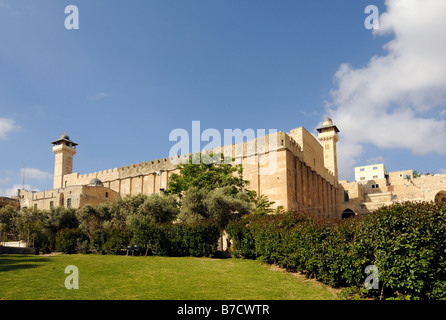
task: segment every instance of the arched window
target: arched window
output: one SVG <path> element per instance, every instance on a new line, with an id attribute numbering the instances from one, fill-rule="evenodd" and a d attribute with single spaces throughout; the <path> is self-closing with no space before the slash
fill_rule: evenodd
<path id="1" fill-rule="evenodd" d="M 355 213 L 351 209 L 347 209 L 343 211 L 341 217 L 343 218 L 341 219 L 346 219 L 350 218 L 355 217 Z"/>

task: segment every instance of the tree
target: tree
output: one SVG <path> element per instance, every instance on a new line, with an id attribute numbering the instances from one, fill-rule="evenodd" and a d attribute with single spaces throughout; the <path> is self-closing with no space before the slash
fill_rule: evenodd
<path id="1" fill-rule="evenodd" d="M 258 196 L 257 196 L 253 199 L 254 207 L 251 213 L 254 215 L 263 215 L 272 213 L 275 209 L 271 208 L 272 206 L 275 202 L 269 201 L 269 199 L 264 195 L 260 195 Z"/>
<path id="2" fill-rule="evenodd" d="M 119 210 L 118 201 L 109 201 L 111 202 L 106 202 L 98 204 L 95 209 L 98 214 L 98 216 L 102 218 L 102 228 L 107 229 L 113 228 L 114 229 L 122 229 L 126 228 L 126 217 L 123 216 Z"/>
<path id="3" fill-rule="evenodd" d="M 48 217 L 48 212 L 43 210 L 24 208 L 19 212 L 15 219 L 15 223 L 16 227 L 19 232 L 20 236 L 20 240 L 28 240 L 33 243 L 35 247 L 44 251 L 49 250 L 49 242 L 47 238 L 44 233 L 43 225 L 43 221 Z"/>
<path id="4" fill-rule="evenodd" d="M 189 156 L 189 162 L 178 165 L 181 174 L 172 174 L 169 180 L 169 186 L 165 193 L 177 195 L 181 198 L 187 190 L 194 188 L 208 192 L 214 189 L 223 187 L 230 186 L 236 191 L 246 190 L 245 189 L 249 182 L 243 179 L 243 169 L 241 164 L 233 166 L 231 163 L 225 163 L 225 157 L 221 154 L 217 155 L 211 154 L 209 155 L 198 153 Z"/>
<path id="5" fill-rule="evenodd" d="M 198 153 L 189 156 L 189 162 L 178 165 L 181 174 L 173 174 L 170 178 L 167 193 L 175 195 L 180 198 L 180 213 L 178 217 L 180 221 L 188 223 L 196 223 L 205 220 L 209 220 L 216 223 L 223 229 L 232 218 L 249 213 L 256 199 L 256 192 L 247 189 L 249 182 L 243 179 L 243 168 L 241 164 L 237 165 L 232 165 L 231 161 L 220 154 L 205 154 Z M 261 198 L 265 201 L 261 203 L 261 210 L 268 210 L 267 199 Z"/>
<path id="6" fill-rule="evenodd" d="M 179 217 L 178 215 L 179 220 L 185 223 L 195 223 L 200 222 L 209 218 L 206 208 L 204 204 L 204 200 L 206 196 L 206 192 L 202 189 L 198 189 L 197 187 L 192 187 L 185 191 L 181 201 L 181 207 Z"/>
<path id="7" fill-rule="evenodd" d="M 95 209 L 92 205 L 86 204 L 81 208 L 76 211 L 77 218 L 79 221 L 79 228 L 88 234 L 88 235 L 91 240 L 91 235 L 97 230 L 103 229 L 104 222 L 109 220 L 111 218 L 108 216 L 103 216 L 102 213 L 108 214 L 103 210 L 99 211 Z"/>
<path id="8" fill-rule="evenodd" d="M 140 215 L 147 216 L 152 222 L 157 223 L 163 223 L 172 222 L 177 216 L 179 212 L 178 204 L 175 196 L 171 195 L 164 195 L 152 194 L 145 199 L 145 200 L 139 207 L 137 213 Z"/>
<path id="9" fill-rule="evenodd" d="M 48 213 L 43 222 L 43 230 L 48 239 L 50 244 L 50 248 L 54 249 L 55 247 L 57 232 L 63 229 L 73 229 L 79 227 L 79 222 L 76 216 L 76 211 L 71 208 L 57 207 L 51 209 Z"/>
<path id="10" fill-rule="evenodd" d="M 124 197 L 117 200 L 116 203 L 119 209 L 119 213 L 123 218 L 128 217 L 136 213 L 141 205 L 145 202 L 148 197 L 147 195 L 141 193 L 136 195 L 131 195 L 129 194 Z"/>
<path id="11" fill-rule="evenodd" d="M 18 211 L 12 206 L 8 205 L 0 209 L 0 231 L 9 233 L 13 233 L 17 232 L 16 227 L 15 221 L 18 215 Z"/>
<path id="12" fill-rule="evenodd" d="M 241 216 L 249 213 L 252 207 L 248 195 L 241 192 L 233 194 L 231 186 L 221 188 L 215 189 L 208 193 L 204 200 L 204 204 L 206 208 L 209 219 L 217 224 L 223 230 L 229 222 L 235 217 Z"/>
<path id="13" fill-rule="evenodd" d="M 196 223 L 208 220 L 214 222 L 222 229 L 234 218 L 249 213 L 252 208 L 251 200 L 247 193 L 241 192 L 233 192 L 232 186 L 227 186 L 222 188 L 219 188 L 206 192 L 202 189 L 192 188 L 186 191 L 182 201 L 181 212 L 179 216 L 179 220 L 186 223 Z"/>
<path id="14" fill-rule="evenodd" d="M 134 215 L 136 215 L 140 207 L 146 200 L 148 196 L 144 194 L 139 194 L 137 195 L 127 195 L 123 198 L 119 198 L 113 201 L 105 203 L 99 204 L 96 209 L 100 216 L 104 218 L 103 223 L 103 229 L 124 229 L 129 226 Z"/>

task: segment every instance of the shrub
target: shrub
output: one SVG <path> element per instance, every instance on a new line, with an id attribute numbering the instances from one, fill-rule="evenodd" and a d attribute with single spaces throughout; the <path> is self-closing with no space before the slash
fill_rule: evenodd
<path id="1" fill-rule="evenodd" d="M 108 236 L 108 232 L 104 230 L 97 230 L 92 234 L 90 247 L 92 252 L 98 254 L 105 254 L 106 252 L 104 245 L 107 241 Z"/>
<path id="2" fill-rule="evenodd" d="M 141 248 L 141 250 L 149 254 L 167 256 L 213 256 L 217 250 L 218 240 L 220 236 L 220 229 L 216 224 L 205 222 L 194 224 L 184 224 L 180 223 L 174 224 L 155 224 L 152 220 L 147 217 L 138 217 L 132 221 L 133 238 L 133 242 Z"/>
<path id="3" fill-rule="evenodd" d="M 431 203 L 419 202 L 413 203 L 398 204 L 382 208 L 375 214 L 370 216 L 364 224 L 360 237 L 368 238 L 368 244 L 373 251 L 375 259 L 374 263 L 379 269 L 380 288 L 385 296 L 428 299 L 436 299 L 445 297 L 446 271 L 446 207 Z"/>
<path id="4" fill-rule="evenodd" d="M 120 254 L 121 250 L 125 250 L 129 245 L 133 245 L 132 241 L 133 235 L 130 229 L 111 229 L 103 230 L 98 230 L 93 233 L 91 237 L 91 242 L 90 247 L 92 252 L 98 254 Z"/>
<path id="5" fill-rule="evenodd" d="M 256 252 L 255 242 L 247 221 L 245 220 L 241 220 L 237 221 L 234 221 L 229 224 L 226 229 L 227 232 L 233 240 L 231 251 L 232 251 L 232 255 L 239 258 L 254 259 L 257 257 Z"/>
<path id="6" fill-rule="evenodd" d="M 137 245 L 141 250 L 146 252 L 151 255 L 168 255 L 169 251 L 169 247 L 167 235 L 164 231 L 162 226 L 154 223 L 150 217 L 144 216 L 133 218 L 132 222 L 131 229 L 133 233 L 133 243 Z"/>
<path id="7" fill-rule="evenodd" d="M 446 297 L 446 206 L 425 202 L 397 204 L 383 208 L 363 218 L 351 219 L 339 222 L 318 219 L 317 217 L 294 213 L 257 217 L 247 221 L 231 222 L 226 230 L 233 242 L 233 254 L 238 257 L 257 258 L 269 263 L 273 263 L 292 271 L 298 271 L 334 287 L 349 287 L 364 288 L 365 268 L 369 265 L 375 265 L 379 271 L 379 290 L 364 290 L 365 294 L 377 298 L 439 299 Z"/>
<path id="8" fill-rule="evenodd" d="M 207 222 L 191 225 L 186 225 L 182 227 L 183 233 L 183 242 L 186 248 L 188 249 L 189 255 L 198 257 L 207 256 L 211 257 L 216 253 L 218 244 L 218 240 L 221 234 L 219 226 L 213 223 Z M 173 225 L 174 227 L 179 225 Z"/>
<path id="9" fill-rule="evenodd" d="M 35 231 L 32 235 L 34 246 L 38 251 L 41 251 L 45 253 L 49 253 L 51 251 L 50 248 L 50 242 L 47 236 L 41 231 Z"/>
<path id="10" fill-rule="evenodd" d="M 89 240 L 86 233 L 79 229 L 64 229 L 59 231 L 56 238 L 56 250 L 64 253 L 71 254 L 77 253 L 78 244 Z"/>
<path id="11" fill-rule="evenodd" d="M 131 244 L 132 238 L 132 232 L 127 229 L 111 229 L 107 231 L 106 236 L 106 240 L 102 247 L 103 252 L 107 254 L 119 254 L 122 249 L 126 249 Z"/>
<path id="12" fill-rule="evenodd" d="M 74 209 L 61 207 L 58 207 L 50 209 L 44 219 L 42 223 L 42 227 L 43 231 L 48 239 L 50 243 L 50 248 L 52 249 L 56 248 L 57 236 L 60 231 L 64 229 L 77 229 L 79 225 Z"/>

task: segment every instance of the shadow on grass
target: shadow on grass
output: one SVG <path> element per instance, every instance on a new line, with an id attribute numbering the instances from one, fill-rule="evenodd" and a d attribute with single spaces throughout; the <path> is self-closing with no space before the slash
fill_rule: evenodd
<path id="1" fill-rule="evenodd" d="M 20 269 L 29 269 L 39 267 L 43 263 L 50 260 L 47 258 L 34 258 L 33 256 L 7 255 L 0 255 L 0 272 L 14 271 Z"/>

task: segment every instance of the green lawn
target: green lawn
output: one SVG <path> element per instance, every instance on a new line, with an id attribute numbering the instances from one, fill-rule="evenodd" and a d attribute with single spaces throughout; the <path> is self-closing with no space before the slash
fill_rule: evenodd
<path id="1" fill-rule="evenodd" d="M 238 300 L 326 300 L 337 299 L 336 295 L 325 286 L 284 272 L 275 271 L 257 261 L 234 259 L 216 259 L 185 257 L 180 258 L 166 257 L 149 257 L 81 255 L 38 256 L 26 255 L 0 255 L 0 299 L 32 300 L 54 300 L 58 299 L 67 300 L 83 299 L 90 300 L 106 299 L 111 300 L 154 300 L 158 299 L 173 300 L 227 300 L 231 299 Z M 76 265 L 79 271 L 79 290 L 66 290 L 64 283 L 67 276 L 64 272 L 67 265 Z"/>

